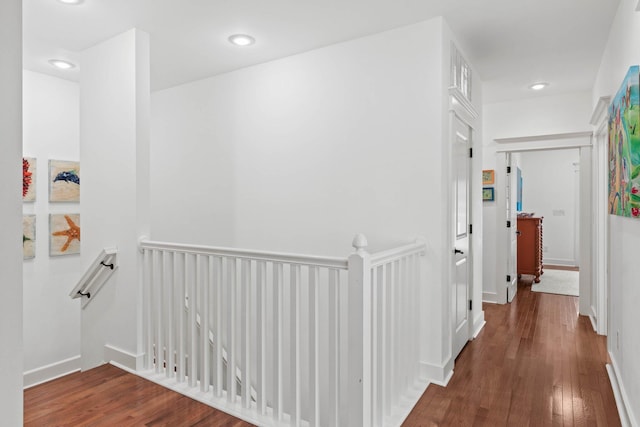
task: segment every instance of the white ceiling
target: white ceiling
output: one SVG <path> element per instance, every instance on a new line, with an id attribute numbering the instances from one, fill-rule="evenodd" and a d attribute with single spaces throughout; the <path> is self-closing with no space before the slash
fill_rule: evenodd
<path id="1" fill-rule="evenodd" d="M 158 90 L 198 79 L 439 16 L 444 16 L 459 39 L 470 63 L 477 69 L 483 81 L 485 103 L 541 95 L 565 93 L 591 89 L 613 18 L 620 0 L 294 0 L 85 0 L 82 5 L 70 6 L 55 0 L 23 0 L 25 68 L 77 81 L 81 68 L 65 73 L 53 69 L 47 62 L 51 57 L 77 61 L 80 51 L 135 26 L 151 34 L 151 72 L 152 90 Z M 234 47 L 226 41 L 232 33 L 249 33 L 257 39 L 256 45 L 243 48 Z M 531 92 L 526 87 L 534 81 L 547 81 L 552 85 L 540 94 Z"/>

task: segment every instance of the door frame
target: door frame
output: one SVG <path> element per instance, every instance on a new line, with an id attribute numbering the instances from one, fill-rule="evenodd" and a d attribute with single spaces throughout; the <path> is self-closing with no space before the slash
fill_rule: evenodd
<path id="1" fill-rule="evenodd" d="M 592 212 L 597 202 L 592 202 L 591 188 L 592 184 L 592 165 L 593 131 L 578 132 L 495 139 L 498 146 L 496 150 L 496 187 L 500 190 L 496 196 L 496 237 L 498 244 L 496 250 L 497 261 L 496 265 L 498 286 L 496 291 L 497 303 L 503 304 L 507 303 L 507 286 L 500 286 L 500 283 L 506 284 L 507 266 L 506 262 L 507 256 L 506 199 L 501 193 L 506 187 L 506 161 L 507 153 L 513 153 L 533 151 L 550 151 L 577 148 L 580 153 L 580 236 L 580 285 L 579 308 L 580 314 L 589 315 L 591 303 L 591 290 L 594 285 L 591 272 L 592 244 L 594 240 L 592 222 Z"/>
<path id="2" fill-rule="evenodd" d="M 502 227 L 506 230 L 505 235 L 506 239 L 506 284 L 506 301 L 511 303 L 517 293 L 518 276 L 517 271 L 517 242 L 518 238 L 517 229 L 517 198 L 513 197 L 517 190 L 516 166 L 514 160 L 513 152 L 505 152 L 505 163 L 502 169 L 505 175 L 504 188 L 505 199 L 504 208 L 505 221 L 502 222 Z M 506 201 L 508 192 L 510 204 Z M 515 242 L 516 249 L 514 253 L 513 246 Z M 507 192 L 507 184 L 510 188 Z M 508 211 L 511 215 L 506 215 Z M 515 268 L 511 268 L 512 264 Z"/>
<path id="3" fill-rule="evenodd" d="M 596 297 L 596 301 L 591 301 L 589 316 L 595 331 L 601 335 L 608 335 L 609 319 L 609 243 L 608 239 L 609 233 L 608 211 L 607 206 L 608 200 L 608 109 L 611 99 L 610 95 L 599 98 L 589 123 L 594 126 L 593 151 L 593 187 L 594 199 L 593 244 L 594 270 L 592 291 Z"/>
<path id="4" fill-rule="evenodd" d="M 466 232 L 468 241 L 466 258 L 467 280 L 467 297 L 470 304 L 465 303 L 467 306 L 467 316 L 466 339 L 465 343 L 472 339 L 474 329 L 473 312 L 470 306 L 473 301 L 473 264 L 474 260 L 473 241 L 473 235 L 470 231 L 469 226 L 472 222 L 473 214 L 473 207 L 472 178 L 473 164 L 471 156 L 467 155 L 466 159 L 467 177 L 467 228 Z M 453 145 L 458 144 L 455 129 L 455 121 L 457 120 L 469 129 L 468 141 L 466 145 L 467 151 L 473 148 L 475 129 L 463 115 L 457 113 L 456 110 L 451 110 L 450 119 L 450 177 L 449 181 L 450 189 L 453 189 L 454 166 Z M 449 214 L 452 227 L 450 232 L 451 246 L 449 281 L 448 286 L 452 286 L 455 275 L 456 263 L 455 250 L 456 252 L 457 224 L 454 219 L 457 213 L 456 197 L 451 197 Z M 452 354 L 454 359 L 457 357 L 455 345 L 456 341 L 456 319 L 454 293 L 450 291 L 449 296 L 451 311 L 451 328 Z M 465 347 L 463 345 L 460 350 Z"/>
<path id="5" fill-rule="evenodd" d="M 454 126 L 454 120 L 458 119 L 470 128 L 469 148 L 473 150 L 480 138 L 478 127 L 481 125 L 478 120 L 479 115 L 472 104 L 455 88 L 449 88 L 449 124 L 448 151 L 449 175 L 447 188 L 451 191 L 453 179 L 453 152 L 452 147 L 455 141 Z M 455 205 L 455 199 L 448 195 L 448 223 L 447 240 L 448 254 L 447 258 L 448 268 L 447 292 L 449 325 L 449 340 L 451 360 L 457 357 L 453 352 L 455 325 L 455 318 L 451 310 L 454 295 L 449 291 L 454 275 L 455 258 L 454 254 L 455 246 L 456 226 L 453 220 Z M 474 288 L 475 284 L 474 277 L 475 254 L 474 247 L 474 233 L 469 232 L 468 277 L 468 298 L 472 304 L 481 303 L 481 299 L 477 302 L 474 298 Z M 474 174 L 479 176 L 480 171 L 475 169 L 473 158 L 468 162 L 469 168 L 468 182 L 469 200 L 468 209 L 469 223 L 473 224 L 474 212 Z M 467 341 L 472 340 L 477 332 L 474 317 L 475 310 L 469 310 Z M 477 198 L 481 197 L 479 192 Z"/>

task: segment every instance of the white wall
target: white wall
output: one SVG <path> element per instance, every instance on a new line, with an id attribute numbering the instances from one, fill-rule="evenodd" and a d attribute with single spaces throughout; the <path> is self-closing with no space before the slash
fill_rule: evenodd
<path id="1" fill-rule="evenodd" d="M 579 194 L 579 167 L 573 164 L 579 162 L 579 149 L 565 150 L 526 152 L 520 154 L 520 167 L 522 171 L 523 183 L 523 211 L 533 213 L 537 216 L 543 216 L 543 258 L 545 264 L 564 265 L 578 265 L 578 248 L 575 240 L 577 235 L 578 215 L 577 205 Z"/>
<path id="2" fill-rule="evenodd" d="M 496 139 L 590 131 L 589 120 L 591 116 L 591 94 L 586 92 L 549 97 L 542 97 L 483 105 L 483 169 L 496 169 Z M 499 262 L 496 258 L 496 210 L 497 202 L 483 202 L 483 265 L 483 299 L 495 303 L 497 286 L 501 286 L 506 282 L 495 276 Z M 496 170 L 496 181 L 500 179 L 507 171 Z M 496 187 L 496 198 L 502 197 L 501 189 Z"/>
<path id="3" fill-rule="evenodd" d="M 366 234 L 373 250 L 411 241 L 418 235 L 426 236 L 424 312 L 425 360 L 439 367 L 447 357 L 449 338 L 445 284 L 449 241 L 447 205 L 448 148 L 444 145 L 448 78 L 448 38 L 443 37 L 443 20 L 437 19 L 407 27 L 366 37 L 154 93 L 152 97 L 152 238 L 160 240 L 344 256 L 351 252 L 350 242 L 357 231 Z"/>
<path id="4" fill-rule="evenodd" d="M 141 316 L 140 304 L 138 236 L 148 234 L 149 184 L 149 39 L 146 33 L 136 30 L 130 30 L 82 52 L 82 71 L 80 83 L 80 123 L 82 171 L 81 201 L 83 206 L 82 227 L 82 263 L 85 268 L 90 265 L 103 248 L 118 247 L 119 268 L 82 312 L 82 368 L 87 369 L 108 361 L 112 357 L 134 369 L 140 360 L 138 352 L 141 344 Z M 105 344 L 117 350 L 105 353 Z"/>
<path id="5" fill-rule="evenodd" d="M 440 182 L 441 166 L 427 167 L 429 154 L 442 158 L 441 72 L 429 63 L 440 63 L 440 51 L 419 40 L 403 45 L 410 35 L 440 40 L 439 25 L 411 27 L 336 45 L 156 93 L 153 97 L 152 201 L 154 238 L 189 242 L 253 247 L 278 250 L 305 250 L 323 254 L 346 255 L 351 251 L 350 241 L 358 229 L 368 236 L 370 243 L 385 247 L 414 237 L 417 225 L 424 226 L 420 211 L 424 209 L 427 195 L 411 192 L 415 182 L 431 182 L 436 196 L 441 194 Z M 389 229 L 385 226 L 391 218 L 397 223 Z M 435 132 L 428 140 L 424 137 L 430 128 Z"/>
<path id="6" fill-rule="evenodd" d="M 80 213 L 80 203 L 48 203 L 48 159 L 79 160 L 79 84 L 42 74 L 25 70 L 23 84 L 23 102 L 24 156 L 37 158 L 36 201 L 23 204 L 23 213 L 36 215 L 36 257 L 24 261 L 24 345 L 25 349 L 24 370 L 32 372 L 31 377 L 37 372 L 47 379 L 52 375 L 68 372 L 67 368 L 63 368 L 63 372 L 53 372 L 51 366 L 75 357 L 75 367 L 79 369 L 80 342 L 80 309 L 78 300 L 71 300 L 68 294 L 82 274 L 80 255 L 49 257 L 49 213 Z M 27 376 L 25 386 L 31 385 L 31 379 Z"/>
<path id="7" fill-rule="evenodd" d="M 640 288 L 637 281 L 640 276 L 640 266 L 637 255 L 637 249 L 640 245 L 640 220 L 609 215 L 609 233 L 610 247 L 609 260 L 610 290 L 608 311 L 610 318 L 608 339 L 611 358 L 616 369 L 632 424 L 637 426 L 640 421 L 640 338 L 638 331 L 640 320 L 640 312 L 637 308 L 637 303 L 640 299 Z M 635 11 L 637 0 L 621 0 L 597 77 L 593 93 L 593 107 L 601 96 L 613 96 L 617 91 L 630 66 L 640 64 L 640 46 L 637 42 L 640 38 L 640 13 Z"/>
<path id="8" fill-rule="evenodd" d="M 7 0 L 0 2 L 0 49 L 2 56 L 0 63 L 0 133 L 2 144 L 2 153 L 0 157 L 0 220 L 3 226 L 0 236 L 0 269 L 2 273 L 0 307 L 0 366 L 2 370 L 0 377 L 0 412 L 3 424 L 9 426 L 21 426 L 23 419 L 23 376 L 22 301 L 22 263 L 21 238 L 22 204 L 21 195 L 22 119 L 22 31 L 21 0 Z"/>

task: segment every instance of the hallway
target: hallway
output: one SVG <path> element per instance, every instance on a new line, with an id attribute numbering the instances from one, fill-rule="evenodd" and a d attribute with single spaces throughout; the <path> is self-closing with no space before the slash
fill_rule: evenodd
<path id="1" fill-rule="evenodd" d="M 511 305 L 484 304 L 486 326 L 476 339 L 468 344 L 456 361 L 454 376 L 446 388 L 430 385 L 403 426 L 569 426 L 580 425 L 619 426 L 620 422 L 606 369 L 607 357 L 605 337 L 596 335 L 588 318 L 578 315 L 578 298 L 574 297 L 531 292 L 531 282 L 519 281 L 517 296 Z"/>
<path id="2" fill-rule="evenodd" d="M 620 422 L 605 366 L 607 359 L 605 338 L 594 334 L 588 317 L 577 317 L 578 298 L 530 292 L 531 284 L 520 281 L 517 299 L 510 305 L 485 304 L 487 324 L 476 340 L 468 344 L 457 360 L 455 373 L 447 388 L 431 384 L 403 426 L 507 426 L 578 425 L 619 426 Z M 112 425 L 115 419 L 118 425 L 211 425 L 248 425 L 243 422 L 109 365 L 81 374 L 77 373 L 30 389 L 25 392 L 25 425 Z"/>

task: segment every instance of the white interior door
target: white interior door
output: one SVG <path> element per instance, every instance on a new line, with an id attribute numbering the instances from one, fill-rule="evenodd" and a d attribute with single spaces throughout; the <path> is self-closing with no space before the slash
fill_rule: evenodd
<path id="1" fill-rule="evenodd" d="M 453 330 L 453 356 L 456 357 L 469 339 L 470 315 L 470 242 L 469 227 L 470 213 L 469 204 L 470 192 L 470 150 L 471 130 L 469 126 L 453 114 L 452 118 L 453 150 L 453 193 L 454 245 L 451 291 Z"/>
<path id="2" fill-rule="evenodd" d="M 517 181 L 516 166 L 511 153 L 507 153 L 506 162 L 507 167 L 506 174 L 506 187 L 505 191 L 506 203 L 506 208 L 507 246 L 507 275 L 506 279 L 507 285 L 507 301 L 511 303 L 517 292 L 517 284 L 518 280 L 517 273 L 517 215 L 516 211 L 517 191 Z"/>

